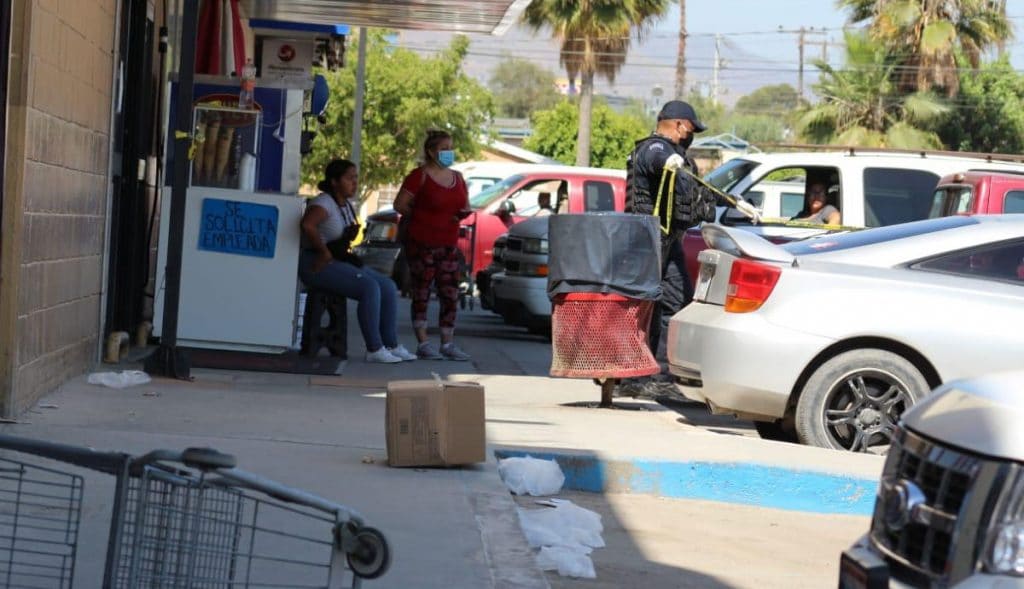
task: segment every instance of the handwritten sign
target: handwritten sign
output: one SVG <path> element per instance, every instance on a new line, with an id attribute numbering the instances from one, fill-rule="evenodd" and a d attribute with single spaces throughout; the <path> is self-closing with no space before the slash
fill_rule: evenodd
<path id="1" fill-rule="evenodd" d="M 226 253 L 265 258 L 273 258 L 276 246 L 278 221 L 278 209 L 273 206 L 224 200 L 211 198 L 203 199 L 198 249 Z"/>

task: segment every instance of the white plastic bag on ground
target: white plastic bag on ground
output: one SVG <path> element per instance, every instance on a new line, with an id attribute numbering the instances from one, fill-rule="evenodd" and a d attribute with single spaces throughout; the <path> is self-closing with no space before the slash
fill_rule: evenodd
<path id="1" fill-rule="evenodd" d="M 578 506 L 568 500 L 560 499 L 553 499 L 554 508 L 533 509 L 529 510 L 519 509 L 519 515 L 521 526 L 531 547 L 548 546 L 558 546 L 600 548 L 605 546 L 602 536 L 603 527 L 600 515 L 594 512 Z"/>
<path id="2" fill-rule="evenodd" d="M 600 533 L 604 530 L 600 515 L 563 499 L 552 499 L 544 502 L 553 506 L 537 509 L 518 509 L 520 523 L 529 545 L 534 548 L 540 547 L 540 552 L 537 556 L 537 564 L 543 570 L 556 570 L 563 576 L 586 578 L 596 578 L 596 573 L 589 555 L 593 549 L 606 546 Z"/>
<path id="3" fill-rule="evenodd" d="M 103 372 L 93 373 L 89 375 L 87 381 L 89 384 L 100 385 L 119 389 L 147 383 L 151 381 L 150 377 L 147 373 L 137 370 L 126 370 L 119 373 L 115 372 Z"/>
<path id="4" fill-rule="evenodd" d="M 539 568 L 546 571 L 555 570 L 562 576 L 591 579 L 596 578 L 596 572 L 592 561 L 588 554 L 573 548 L 558 546 L 546 546 L 541 549 L 536 558 L 536 562 Z"/>
<path id="5" fill-rule="evenodd" d="M 564 475 L 556 461 L 538 459 L 528 456 L 506 458 L 498 462 L 498 471 L 503 481 L 510 490 L 517 495 L 547 496 L 559 493 L 565 480 Z"/>

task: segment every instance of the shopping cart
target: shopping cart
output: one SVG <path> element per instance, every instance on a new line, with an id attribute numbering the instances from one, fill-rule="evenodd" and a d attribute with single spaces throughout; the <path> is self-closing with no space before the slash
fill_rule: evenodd
<path id="1" fill-rule="evenodd" d="M 157 450 L 139 457 L 0 434 L 0 587 L 72 588 L 78 543 L 81 536 L 85 477 L 75 473 L 23 461 L 22 455 L 30 455 L 114 476 L 114 493 L 102 588 L 181 588 L 318 587 L 330 589 L 360 586 L 361 580 L 379 577 L 389 568 L 390 550 L 382 532 L 364 525 L 361 517 L 348 508 L 235 468 L 235 457 L 209 449 L 191 448 L 180 452 Z"/>

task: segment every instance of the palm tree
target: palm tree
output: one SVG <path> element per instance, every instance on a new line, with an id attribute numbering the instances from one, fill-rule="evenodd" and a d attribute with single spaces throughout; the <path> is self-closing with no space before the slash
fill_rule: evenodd
<path id="1" fill-rule="evenodd" d="M 901 148 L 905 149 L 940 148 L 942 144 L 937 134 L 921 127 L 948 112 L 949 108 L 928 92 L 901 93 L 893 76 L 898 66 L 888 61 L 886 51 L 863 33 L 848 32 L 845 36 L 846 46 L 846 66 L 842 69 L 835 69 L 820 59 L 814 63 L 821 70 L 820 82 L 814 86 L 816 93 L 823 98 L 821 102 L 808 108 L 802 113 L 797 126 L 800 134 L 813 142 L 852 146 Z"/>
<path id="2" fill-rule="evenodd" d="M 580 78 L 579 123 L 576 165 L 587 166 L 590 160 L 591 113 L 593 101 L 593 84 L 595 75 L 599 74 L 612 82 L 625 61 L 632 31 L 641 36 L 654 20 L 664 14 L 671 0 L 534 0 L 524 12 L 523 20 L 536 31 L 549 26 L 555 38 L 561 41 L 560 60 L 571 81 Z"/>
<path id="3" fill-rule="evenodd" d="M 974 68 L 978 68 L 982 53 L 987 49 L 998 47 L 1013 36 L 1012 28 L 1006 16 L 1004 3 L 991 0 L 838 0 L 838 6 L 852 10 L 849 21 L 854 24 L 870 21 L 868 29 L 872 38 L 883 44 L 899 67 L 894 72 L 898 88 L 903 92 L 925 91 L 935 88 L 943 88 L 948 96 L 954 96 L 960 87 L 955 56 L 959 49 Z"/>
<path id="4" fill-rule="evenodd" d="M 686 24 L 686 0 L 679 0 L 680 11 L 676 69 L 675 92 L 677 97 L 681 97 L 685 95 L 686 62 L 685 60 L 687 35 Z"/>

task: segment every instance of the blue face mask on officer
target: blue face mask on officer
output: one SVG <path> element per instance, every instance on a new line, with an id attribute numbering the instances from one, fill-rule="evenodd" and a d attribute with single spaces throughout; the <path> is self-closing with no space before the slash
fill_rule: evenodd
<path id="1" fill-rule="evenodd" d="M 442 150 L 438 152 L 437 159 L 437 163 L 442 166 L 446 168 L 454 164 L 455 160 L 455 150 Z"/>

